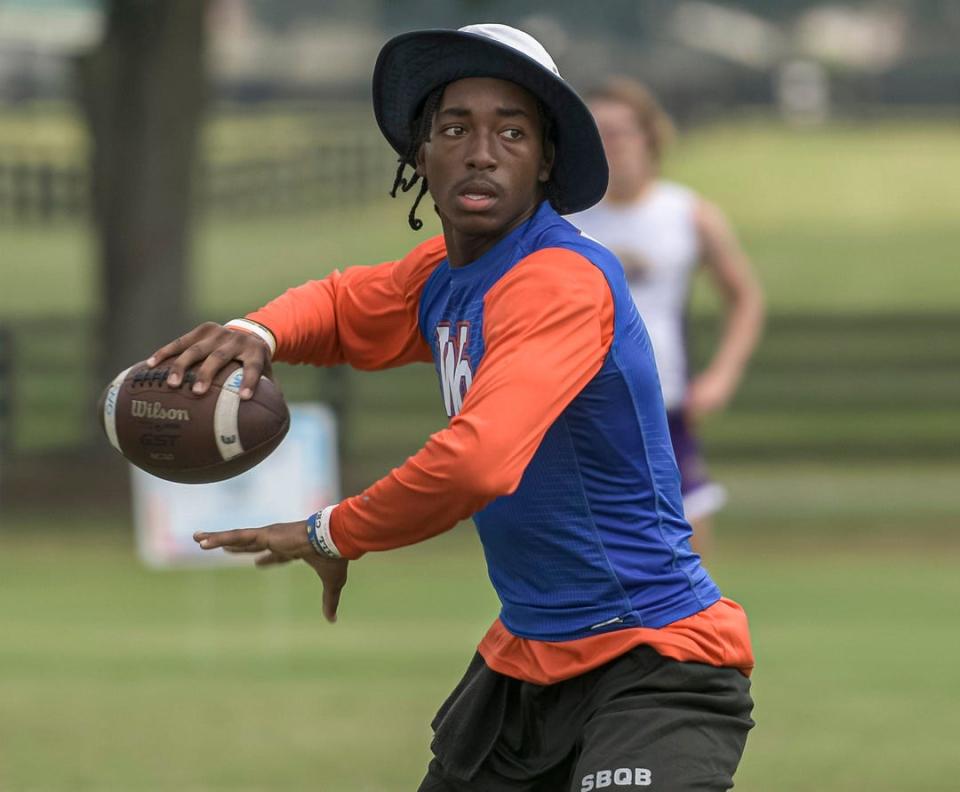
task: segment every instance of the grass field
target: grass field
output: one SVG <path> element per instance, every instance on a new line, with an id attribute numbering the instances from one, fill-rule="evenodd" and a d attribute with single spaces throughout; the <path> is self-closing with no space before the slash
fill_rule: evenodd
<path id="1" fill-rule="evenodd" d="M 753 122 L 711 127 L 686 136 L 667 169 L 726 208 L 761 274 L 772 315 L 769 334 L 734 409 L 706 426 L 714 472 L 732 494 L 709 567 L 727 594 L 744 603 L 750 615 L 758 664 L 754 679 L 757 724 L 736 782 L 744 792 L 953 791 L 960 773 L 952 742 L 960 729 L 960 641 L 956 627 L 960 558 L 960 331 L 955 252 L 960 248 L 960 163 L 954 124 L 900 123 L 791 130 Z M 48 503 L 0 512 L 0 790 L 322 790 L 326 792 L 399 792 L 415 788 L 428 754 L 430 717 L 461 672 L 496 608 L 475 537 L 466 527 L 419 547 L 354 564 L 338 626 L 321 622 L 316 580 L 304 569 L 149 572 L 135 560 L 128 518 L 114 503 L 80 514 L 59 509 L 54 485 Z M 192 294 L 198 314 L 221 320 L 273 296 L 280 288 L 344 265 L 392 258 L 419 238 L 404 225 L 408 197 L 362 210 L 200 223 Z M 64 317 L 72 334 L 31 332 L 25 354 L 48 364 L 47 373 L 16 383 L 27 421 L 15 428 L 25 447 L 49 447 L 87 424 L 65 406 L 64 371 L 80 377 L 97 290 L 90 236 L 81 227 L 0 227 L 2 321 L 16 324 Z M 349 431 L 359 481 L 403 459 L 441 419 L 431 372 L 425 367 L 388 375 L 360 375 L 351 385 Z M 265 136 L 252 120 L 211 132 L 229 147 Z M 299 398 L 323 388 L 289 370 L 283 385 Z M 50 133 L 55 144 L 82 144 L 65 126 Z M 698 314 L 711 314 L 712 302 L 702 289 L 694 300 Z M 282 135 L 297 133 L 283 117 L 271 129 Z"/>
<path id="2" fill-rule="evenodd" d="M 354 566 L 337 626 L 323 624 L 318 611 L 319 587 L 306 569 L 149 573 L 137 563 L 123 522 L 75 518 L 69 535 L 27 515 L 14 536 L 6 535 L 0 560 L 4 605 L 0 623 L 0 788 L 12 790 L 232 790 L 319 789 L 328 792 L 398 792 L 414 789 L 426 760 L 431 714 L 458 676 L 496 610 L 475 536 L 467 527 L 417 548 L 369 558 Z M 900 472 L 879 470 L 883 511 L 892 509 L 889 525 L 877 534 L 863 496 L 868 476 L 850 474 L 823 498 L 803 499 L 797 490 L 827 478 L 823 472 L 757 481 L 757 471 L 743 470 L 730 482 L 738 496 L 712 569 L 720 584 L 749 610 L 758 660 L 754 681 L 757 722 L 736 785 L 743 792 L 953 790 L 959 767 L 955 752 L 960 642 L 953 624 L 960 587 L 956 514 L 942 503 L 918 514 L 909 507 L 925 493 L 891 492 L 882 484 Z M 954 469 L 917 472 L 947 485 L 960 471 Z M 783 510 L 806 499 L 806 514 Z M 782 493 L 786 503 L 775 509 L 771 489 Z"/>
<path id="3" fill-rule="evenodd" d="M 403 792 L 414 789 L 428 755 L 430 717 L 460 673 L 497 609 L 475 536 L 468 526 L 415 548 L 369 557 L 354 565 L 337 626 L 326 625 L 318 613 L 319 587 L 307 569 L 151 572 L 136 561 L 129 523 L 106 505 L 102 513 L 58 514 L 52 508 L 5 513 L 0 539 L 0 790 L 323 790 L 327 792 Z M 715 471 L 732 493 L 710 569 L 726 593 L 744 604 L 750 616 L 758 666 L 753 678 L 757 723 L 737 779 L 737 789 L 750 792 L 953 790 L 960 765 L 953 747 L 958 721 L 960 647 L 955 614 L 960 588 L 960 502 L 956 490 L 960 464 L 916 461 L 910 465 L 720 464 Z"/>

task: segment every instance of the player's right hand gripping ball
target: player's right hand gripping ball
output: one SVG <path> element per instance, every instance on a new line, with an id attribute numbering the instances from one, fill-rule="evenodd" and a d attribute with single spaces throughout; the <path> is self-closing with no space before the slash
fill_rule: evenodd
<path id="1" fill-rule="evenodd" d="M 170 370 L 162 366 L 151 369 L 139 362 L 117 376 L 101 396 L 98 408 L 101 423 L 109 441 L 130 462 L 145 471 L 166 480 L 183 483 L 209 483 L 233 477 L 255 466 L 276 448 L 289 430 L 289 412 L 281 391 L 270 379 L 262 376 L 251 400 L 241 400 L 239 394 L 243 368 L 234 361 L 220 371 L 207 391 L 202 396 L 192 393 L 193 373 L 188 369 L 181 385 L 173 389 L 165 383 Z"/>

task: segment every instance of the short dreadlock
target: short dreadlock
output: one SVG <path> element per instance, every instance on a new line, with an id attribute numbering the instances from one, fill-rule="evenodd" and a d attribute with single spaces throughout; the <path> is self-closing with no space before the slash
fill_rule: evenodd
<path id="1" fill-rule="evenodd" d="M 397 191 L 408 192 L 420 181 L 420 188 L 408 215 L 408 222 L 411 228 L 416 231 L 422 229 L 423 223 L 416 215 L 419 204 L 428 190 L 427 179 L 416 172 L 416 156 L 421 146 L 430 139 L 433 118 L 439 106 L 446 84 L 432 90 L 425 99 L 420 111 L 411 124 L 411 142 L 406 152 L 398 158 L 398 165 L 390 196 L 397 197 Z M 536 99 L 538 115 L 541 126 L 543 147 L 555 146 L 553 117 L 542 102 Z M 544 197 L 560 212 L 559 193 L 554 182 L 551 178 L 543 185 Z M 407 178 L 404 173 L 407 166 L 413 169 L 413 173 Z"/>

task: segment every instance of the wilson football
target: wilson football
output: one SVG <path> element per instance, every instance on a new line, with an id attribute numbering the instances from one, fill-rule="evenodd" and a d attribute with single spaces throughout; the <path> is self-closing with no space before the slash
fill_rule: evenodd
<path id="1" fill-rule="evenodd" d="M 270 379 L 262 376 L 251 399 L 242 401 L 239 394 L 243 368 L 235 360 L 220 371 L 207 391 L 201 395 L 194 394 L 191 387 L 196 378 L 193 370 L 188 370 L 181 385 L 173 389 L 165 383 L 170 370 L 162 365 L 150 370 L 143 361 L 120 373 L 104 390 L 98 408 L 101 424 L 110 443 L 130 462 L 145 471 L 166 480 L 183 483 L 206 483 L 224 480 L 246 471 L 267 457 L 279 444 L 289 428 L 289 412 L 281 391 Z"/>

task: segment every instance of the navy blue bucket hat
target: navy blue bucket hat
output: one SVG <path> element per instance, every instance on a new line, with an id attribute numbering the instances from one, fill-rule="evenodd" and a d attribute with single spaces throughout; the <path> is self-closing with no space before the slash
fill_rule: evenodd
<path id="1" fill-rule="evenodd" d="M 411 144 L 412 124 L 430 92 L 439 86 L 468 77 L 489 77 L 510 81 L 528 90 L 541 101 L 553 118 L 556 153 L 551 180 L 556 189 L 556 210 L 565 214 L 587 209 L 602 198 L 607 188 L 608 167 L 597 127 L 585 103 L 560 75 L 552 59 L 540 43 L 523 31 L 501 24 L 478 24 L 455 30 L 444 29 L 417 31 L 399 35 L 386 43 L 378 56 L 373 77 L 373 99 L 375 115 L 380 128 L 393 149 L 403 158 L 407 155 Z"/>

